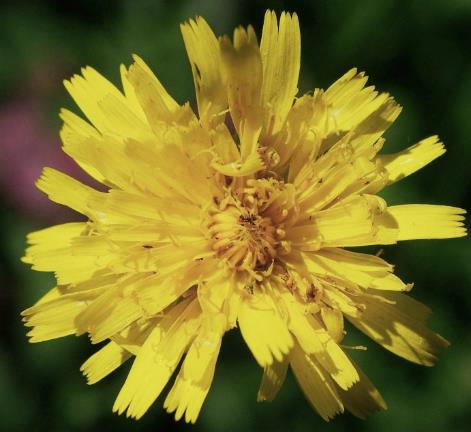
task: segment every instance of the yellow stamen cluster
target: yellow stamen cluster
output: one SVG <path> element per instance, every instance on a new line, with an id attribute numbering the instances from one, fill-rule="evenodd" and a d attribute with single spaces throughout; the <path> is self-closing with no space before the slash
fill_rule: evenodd
<path id="1" fill-rule="evenodd" d="M 226 189 L 226 196 L 220 201 L 215 199 L 215 206 L 207 213 L 210 215 L 207 226 L 210 237 L 213 241 L 212 248 L 217 254 L 230 268 L 247 272 L 258 280 L 270 273 L 278 253 L 284 254 L 289 248 L 288 243 L 283 240 L 285 236 L 284 223 L 290 213 L 284 206 L 285 201 L 280 199 L 285 193 L 283 182 L 272 178 L 251 179 L 241 182 L 228 176 L 225 181 L 230 184 Z"/>

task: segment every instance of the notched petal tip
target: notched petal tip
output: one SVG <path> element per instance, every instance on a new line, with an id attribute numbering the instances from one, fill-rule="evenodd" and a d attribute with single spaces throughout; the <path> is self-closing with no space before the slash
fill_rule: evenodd
<path id="1" fill-rule="evenodd" d="M 134 62 L 139 64 L 143 64 L 144 62 L 142 58 L 136 53 L 132 53 L 132 55 L 131 56 Z"/>

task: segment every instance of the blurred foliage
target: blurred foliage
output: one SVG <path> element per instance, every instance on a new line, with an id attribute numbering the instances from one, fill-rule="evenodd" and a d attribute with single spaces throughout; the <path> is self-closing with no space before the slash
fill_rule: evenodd
<path id="1" fill-rule="evenodd" d="M 218 34 L 231 32 L 235 25 L 252 23 L 260 33 L 265 8 L 296 11 L 301 20 L 303 56 L 300 91 L 327 86 L 353 65 L 365 70 L 379 89 L 392 93 L 405 109 L 388 134 L 387 153 L 401 149 L 426 136 L 439 133 L 449 152 L 429 167 L 389 189 L 386 196 L 390 203 L 409 202 L 447 204 L 467 208 L 470 201 L 471 71 L 469 48 L 471 21 L 471 0 L 416 0 L 356 0 L 276 1 L 134 0 L 61 2 L 52 1 L 0 3 L 0 108 L 21 97 L 33 97 L 40 103 L 43 125 L 57 133 L 60 125 L 57 115 L 60 106 L 72 106 L 60 81 L 90 64 L 117 83 L 119 63 L 129 63 L 134 52 L 144 57 L 178 101 L 193 99 L 192 80 L 178 26 L 181 21 L 197 14 L 204 15 Z M 78 371 L 81 364 L 94 350 L 85 338 L 70 338 L 34 345 L 28 343 L 18 314 L 54 284 L 51 275 L 34 273 L 19 262 L 26 232 L 57 222 L 56 218 L 39 218 L 35 211 L 24 212 L 10 199 L 15 190 L 2 189 L 0 216 L 2 235 L 0 285 L 0 431 L 16 431 L 181 430 L 208 431 L 304 431 L 313 430 L 338 431 L 467 431 L 471 422 L 471 340 L 470 327 L 471 291 L 470 243 L 468 239 L 411 242 L 385 248 L 385 258 L 397 265 L 397 272 L 405 281 L 415 281 L 413 295 L 434 308 L 431 326 L 452 341 L 452 346 L 441 354 L 438 364 L 432 369 L 415 366 L 393 356 L 352 331 L 346 342 L 367 344 L 369 351 L 352 353 L 382 392 L 390 409 L 362 422 L 346 414 L 326 424 L 311 410 L 291 375 L 274 403 L 256 404 L 255 399 L 261 372 L 235 330 L 226 336 L 213 386 L 196 427 L 176 422 L 161 409 L 162 397 L 139 423 L 111 414 L 111 406 L 130 365 L 90 388 Z M 0 135 L 0 156 L 3 149 Z"/>

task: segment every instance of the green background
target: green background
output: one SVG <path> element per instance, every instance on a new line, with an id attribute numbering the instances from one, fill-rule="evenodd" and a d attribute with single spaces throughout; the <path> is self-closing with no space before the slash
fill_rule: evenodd
<path id="1" fill-rule="evenodd" d="M 60 106 L 74 107 L 60 81 L 90 64 L 117 83 L 119 63 L 130 63 L 134 51 L 143 57 L 178 101 L 194 100 L 191 75 L 179 29 L 179 23 L 198 14 L 205 17 L 217 34 L 230 33 L 237 24 L 253 24 L 260 35 L 265 8 L 296 11 L 300 17 L 302 40 L 301 93 L 317 87 L 325 87 L 353 66 L 366 71 L 375 86 L 394 95 L 405 110 L 387 134 L 386 152 L 394 152 L 432 134 L 439 134 L 448 149 L 447 154 L 410 178 L 390 188 L 385 195 L 390 203 L 422 203 L 447 204 L 467 208 L 470 200 L 471 60 L 469 49 L 471 22 L 471 0 L 392 1 L 388 0 L 283 2 L 251 1 L 230 2 L 197 0 L 163 1 L 86 1 L 1 2 L 0 12 L 0 116 L 25 105 L 34 106 L 33 115 L 42 129 L 8 152 L 5 137 L 25 129 L 29 120 L 3 122 L 0 137 L 1 208 L 0 327 L 0 431 L 91 431 L 95 430 L 134 431 L 264 431 L 469 431 L 471 422 L 470 241 L 461 239 L 407 242 L 385 249 L 385 258 L 396 265 L 397 274 L 407 282 L 415 282 L 413 295 L 434 308 L 430 325 L 453 343 L 450 348 L 442 352 L 434 368 L 416 366 L 394 356 L 352 331 L 346 342 L 367 344 L 368 351 L 353 354 L 389 403 L 389 409 L 362 422 L 347 414 L 325 424 L 309 407 L 291 375 L 275 401 L 259 405 L 255 400 L 261 372 L 236 331 L 226 335 L 212 388 L 195 427 L 177 422 L 161 408 L 162 397 L 139 423 L 110 413 L 113 400 L 124 380 L 130 364 L 93 386 L 87 386 L 78 368 L 94 350 L 85 338 L 68 338 L 34 345 L 27 342 L 19 314 L 54 284 L 50 275 L 33 272 L 19 262 L 26 232 L 72 217 L 37 195 L 19 168 L 39 169 L 31 154 L 55 154 L 58 148 L 57 136 L 60 125 L 57 115 Z M 40 139 L 44 134 L 55 139 Z"/>

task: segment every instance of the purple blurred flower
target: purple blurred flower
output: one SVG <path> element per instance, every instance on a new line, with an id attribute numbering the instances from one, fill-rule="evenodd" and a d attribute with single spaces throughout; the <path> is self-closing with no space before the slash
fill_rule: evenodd
<path id="1" fill-rule="evenodd" d="M 35 187 L 35 182 L 39 176 L 44 166 L 52 166 L 90 184 L 90 180 L 72 159 L 62 152 L 57 129 L 52 126 L 44 111 L 45 101 L 53 99 L 55 93 L 62 92 L 63 88 L 60 84 L 65 69 L 62 64 L 48 65 L 36 68 L 33 75 L 20 94 L 0 104 L 0 195 L 4 202 L 33 219 L 56 222 L 70 218 L 70 210 L 51 204 L 47 197 Z"/>
<path id="2" fill-rule="evenodd" d="M 59 216 L 58 207 L 51 204 L 45 196 L 36 188 L 34 184 L 44 166 L 53 166 L 77 176 L 79 170 L 76 164 L 62 152 L 56 133 L 49 129 L 46 125 L 38 102 L 30 98 L 17 98 L 0 106 L 0 128 L 2 135 L 0 146 L 0 186 L 1 194 L 7 202 L 33 218 L 50 219 L 55 219 Z"/>

